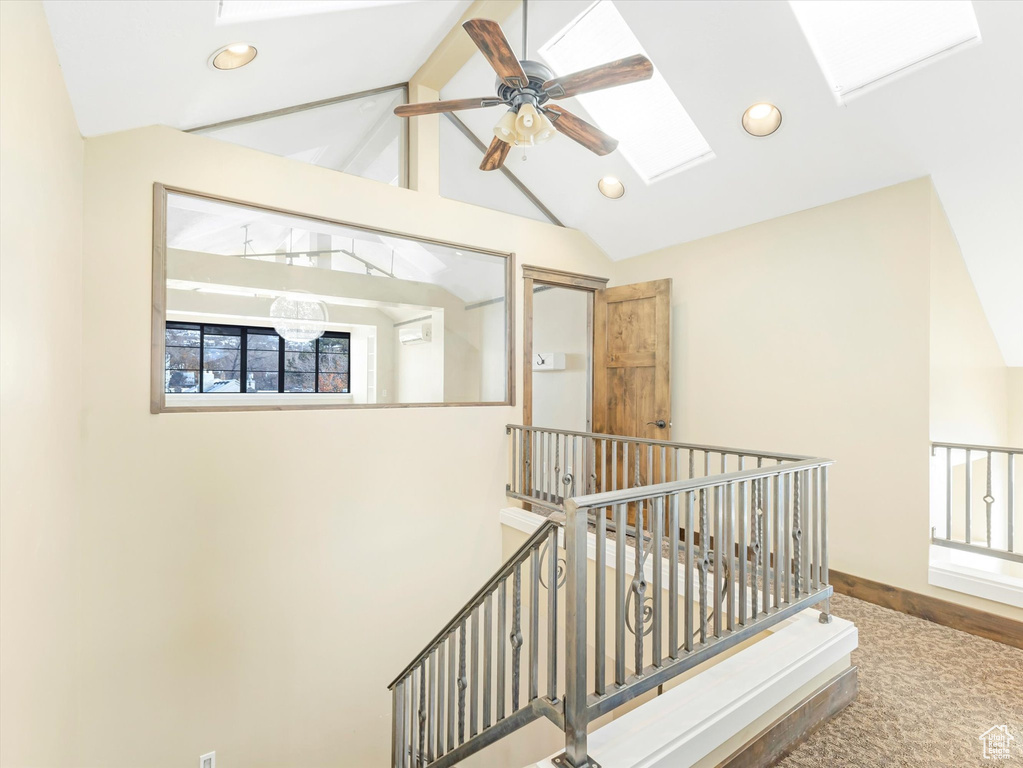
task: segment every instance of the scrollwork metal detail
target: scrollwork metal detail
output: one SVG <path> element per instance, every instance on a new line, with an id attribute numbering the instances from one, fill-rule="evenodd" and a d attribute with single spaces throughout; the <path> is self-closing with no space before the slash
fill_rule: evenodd
<path id="1" fill-rule="evenodd" d="M 558 556 L 556 566 L 556 587 L 561 588 L 564 584 L 567 578 L 567 563 L 565 558 Z M 543 588 L 548 589 L 546 574 L 548 570 L 546 567 L 541 567 L 539 571 L 539 582 Z M 540 548 L 539 557 L 540 562 L 544 564 L 549 548 L 546 540 Z"/>

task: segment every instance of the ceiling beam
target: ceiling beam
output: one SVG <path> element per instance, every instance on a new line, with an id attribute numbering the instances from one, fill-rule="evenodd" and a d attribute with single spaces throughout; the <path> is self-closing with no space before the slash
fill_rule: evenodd
<path id="1" fill-rule="evenodd" d="M 504 23 L 511 14 L 522 5 L 520 0 L 475 0 L 410 80 L 411 84 L 427 87 L 439 92 L 470 59 L 478 50 L 462 27 L 464 22 L 474 18 L 482 18 Z"/>

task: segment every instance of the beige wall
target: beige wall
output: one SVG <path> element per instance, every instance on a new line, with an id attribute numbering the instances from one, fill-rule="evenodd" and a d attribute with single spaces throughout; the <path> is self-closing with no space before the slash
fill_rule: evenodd
<path id="1" fill-rule="evenodd" d="M 673 439 L 752 447 L 830 457 L 837 461 L 831 475 L 830 516 L 831 566 L 835 569 L 1021 619 L 1022 610 L 928 586 L 929 395 L 931 182 L 924 178 L 617 263 L 614 280 L 619 284 L 668 277 L 673 278 Z"/>
<path id="2" fill-rule="evenodd" d="M 81 438 L 80 433 L 83 148 L 40 3 L 0 2 L 0 335 L 0 613 L 0 766 L 72 766 L 78 704 L 77 585 L 80 525 Z"/>
<path id="3" fill-rule="evenodd" d="M 1023 446 L 1023 367 L 1016 367 L 1008 369 L 1009 442 L 1011 446 L 1018 447 Z"/>
<path id="4" fill-rule="evenodd" d="M 931 192 L 930 348 L 930 436 L 935 441 L 1006 445 L 1009 441 L 1009 372 L 969 275 L 959 247 L 933 186 Z"/>
<path id="5" fill-rule="evenodd" d="M 588 273 L 607 273 L 606 259 L 583 234 L 349 176 L 165 128 L 149 128 L 87 140 L 86 145 L 84 317 L 86 496 L 89 525 L 83 532 L 81 653 L 83 658 L 81 766 L 178 766 L 216 749 L 220 766 L 383 765 L 389 757 L 390 679 L 495 567 L 501 555 L 497 511 L 504 503 L 506 423 L 520 420 L 520 407 L 410 408 L 362 411 L 148 414 L 151 205 L 153 181 L 253 202 L 517 254 L 517 260 Z M 516 268 L 517 322 L 521 323 L 521 273 Z M 119 359 L 116 377 L 106 361 Z"/>

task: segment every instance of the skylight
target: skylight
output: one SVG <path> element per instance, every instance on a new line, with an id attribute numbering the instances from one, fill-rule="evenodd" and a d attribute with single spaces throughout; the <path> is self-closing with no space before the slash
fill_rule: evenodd
<path id="1" fill-rule="evenodd" d="M 699 162 L 714 158 L 714 153 L 660 72 L 656 70 L 650 80 L 575 97 L 599 127 L 619 140 L 619 150 L 646 183 L 652 183 Z M 646 52 L 611 0 L 598 0 L 540 48 L 540 54 L 557 75 L 564 75 L 611 61 Z"/>
<path id="2" fill-rule="evenodd" d="M 218 22 L 226 23 L 296 16 L 337 11 L 357 10 L 376 6 L 406 3 L 412 0 L 220 0 L 218 7 Z"/>
<path id="3" fill-rule="evenodd" d="M 896 77 L 981 40 L 972 4 L 969 0 L 947 0 L 943 2 L 918 2 L 914 0 L 831 0 L 825 3 L 814 0 L 790 0 L 790 4 L 824 74 L 840 104 Z"/>

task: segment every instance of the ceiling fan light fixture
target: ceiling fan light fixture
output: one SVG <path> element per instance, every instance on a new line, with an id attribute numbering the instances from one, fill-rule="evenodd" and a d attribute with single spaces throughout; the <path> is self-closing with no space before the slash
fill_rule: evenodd
<path id="1" fill-rule="evenodd" d="M 780 111 L 775 105 L 765 102 L 760 102 L 749 107 L 744 113 L 742 119 L 742 125 L 745 131 L 755 137 L 766 137 L 778 130 L 782 121 L 782 115 Z"/>
<path id="2" fill-rule="evenodd" d="M 217 50 L 210 56 L 209 63 L 212 68 L 226 71 L 240 68 L 250 63 L 257 56 L 257 49 L 253 46 L 246 43 L 233 43 Z"/>
<path id="3" fill-rule="evenodd" d="M 508 110 L 495 125 L 493 130 L 496 137 L 501 140 L 509 144 L 516 144 L 516 114 L 514 110 Z"/>

